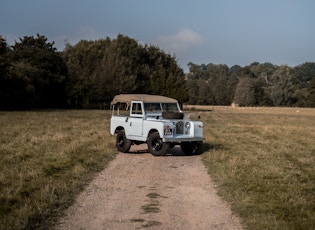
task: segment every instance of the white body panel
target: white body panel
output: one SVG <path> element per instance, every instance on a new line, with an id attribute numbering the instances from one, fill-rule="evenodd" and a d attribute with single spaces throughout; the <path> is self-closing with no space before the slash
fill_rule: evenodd
<path id="1" fill-rule="evenodd" d="M 113 115 L 111 119 L 110 131 L 113 136 L 116 132 L 116 130 L 123 129 L 125 130 L 126 136 L 129 140 L 143 141 L 143 142 L 147 141 L 150 131 L 155 131 L 159 132 L 160 137 L 166 142 L 171 142 L 194 141 L 203 141 L 203 124 L 201 121 L 179 120 L 174 120 L 159 118 L 158 119 L 149 117 L 145 118 L 126 116 L 117 116 Z M 179 124 L 180 122 L 184 125 L 189 122 L 191 128 L 186 132 L 176 133 L 176 124 Z M 165 131 L 169 126 L 172 131 L 171 135 L 165 135 Z"/>
<path id="2" fill-rule="evenodd" d="M 126 138 L 133 141 L 146 142 L 151 132 L 158 132 L 160 137 L 162 138 L 164 142 L 172 142 L 177 143 L 195 141 L 203 141 L 203 123 L 200 121 L 195 121 L 180 119 L 178 117 L 174 117 L 174 119 L 167 119 L 162 117 L 162 114 L 166 111 L 170 111 L 178 113 L 182 115 L 180 108 L 176 100 L 158 96 L 154 96 L 132 95 L 128 97 L 138 98 L 135 100 L 127 101 L 126 109 L 124 110 L 117 105 L 118 110 L 115 108 L 116 104 L 113 104 L 113 110 L 110 127 L 110 132 L 113 136 L 115 134 L 120 130 L 125 130 Z M 122 95 L 118 97 L 124 98 L 127 96 Z M 155 100 L 157 99 L 163 100 L 160 102 Z M 120 114 L 124 113 L 124 115 Z"/>

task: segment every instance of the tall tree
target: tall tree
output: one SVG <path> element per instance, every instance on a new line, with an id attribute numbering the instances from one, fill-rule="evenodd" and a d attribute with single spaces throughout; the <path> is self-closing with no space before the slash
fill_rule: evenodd
<path id="1" fill-rule="evenodd" d="M 313 62 L 307 62 L 297 66 L 294 68 L 297 79 L 301 82 L 301 86 L 303 87 L 307 85 L 310 80 L 315 77 L 315 63 Z"/>
<path id="2" fill-rule="evenodd" d="M 123 35 L 119 34 L 116 39 L 101 39 L 97 41 L 81 41 L 74 46 L 68 45 L 63 54 L 64 59 L 68 67 L 69 73 L 68 96 L 71 105 L 85 108 L 107 106 L 111 100 L 116 94 L 127 93 L 144 93 L 159 94 L 172 97 L 178 99 L 181 103 L 188 100 L 188 95 L 182 68 L 177 65 L 175 58 L 168 54 L 166 54 L 158 48 L 153 46 L 141 45 L 135 40 Z"/>
<path id="3" fill-rule="evenodd" d="M 30 36 L 26 36 L 22 38 L 12 46 L 12 52 L 10 52 L 10 61 L 12 66 L 10 70 L 10 74 L 12 82 L 11 86 L 17 94 L 11 96 L 12 102 L 16 107 L 21 109 L 30 108 L 42 108 L 63 107 L 65 103 L 65 79 L 67 75 L 67 69 L 60 55 L 54 47 L 54 43 L 48 42 L 45 36 L 37 34 L 37 37 Z"/>
<path id="4" fill-rule="evenodd" d="M 10 50 L 6 41 L 1 35 L 0 37 L 0 76 L 4 76 L 7 75 L 8 71 L 9 64 L 7 56 Z"/>
<path id="5" fill-rule="evenodd" d="M 147 61 L 150 79 L 150 91 L 154 94 L 158 94 L 171 97 L 178 99 L 181 104 L 188 100 L 188 92 L 185 80 L 183 71 L 176 62 L 176 59 L 169 54 L 166 54 L 157 47 L 152 46 L 147 48 L 148 53 L 149 57 Z"/>
<path id="6" fill-rule="evenodd" d="M 315 78 L 315 63 L 309 62 L 307 62 L 297 66 L 294 68 L 296 76 L 297 80 L 298 78 L 298 83 L 297 88 L 294 94 L 294 98 L 295 97 L 297 101 L 294 105 L 299 106 L 305 107 L 303 106 L 313 107 L 315 107 L 311 105 L 314 104 L 311 99 L 311 97 L 309 97 L 312 93 L 311 87 L 313 79 Z"/>
<path id="7" fill-rule="evenodd" d="M 270 94 L 270 98 L 275 106 L 292 106 L 295 102 L 296 104 L 296 98 L 294 97 L 294 93 L 296 89 L 297 79 L 295 76 L 294 69 L 285 65 L 282 65 L 274 72 L 270 79 L 270 85 L 268 88 Z"/>
<path id="8" fill-rule="evenodd" d="M 242 78 L 237 85 L 234 96 L 234 102 L 240 106 L 252 106 L 256 105 L 255 90 L 255 85 L 254 80 L 253 78 L 245 77 L 246 78 Z"/>
<path id="9" fill-rule="evenodd" d="M 199 104 L 212 104 L 216 105 L 217 104 L 226 105 L 231 103 L 230 93 L 229 90 L 231 85 L 228 82 L 228 75 L 229 69 L 227 65 L 218 65 L 210 63 L 206 65 L 202 64 L 203 65 L 198 65 L 191 63 L 188 64 L 190 71 L 191 72 L 186 75 L 188 86 L 197 85 L 199 91 L 195 89 L 189 89 L 191 99 L 189 102 L 195 101 Z"/>
<path id="10" fill-rule="evenodd" d="M 10 83 L 9 72 L 10 64 L 8 60 L 8 57 L 10 50 L 6 41 L 1 35 L 0 38 L 0 109 L 7 109 L 10 104 L 9 97 L 12 92 L 9 91 Z"/>
<path id="11" fill-rule="evenodd" d="M 107 78 L 109 73 L 103 71 L 101 64 L 105 57 L 106 52 L 110 47 L 111 42 L 109 38 L 96 41 L 88 41 L 82 40 L 74 46 L 68 45 L 63 53 L 63 57 L 68 69 L 69 74 L 69 78 L 67 82 L 67 95 L 69 106 L 77 108 L 87 108 L 98 103 L 96 98 L 100 97 L 99 93 L 104 90 L 106 92 L 103 88 L 106 82 L 101 81 L 102 77 Z M 110 65 L 114 72 L 118 68 L 113 61 Z M 107 88 L 112 87 L 111 84 L 107 84 Z"/>
<path id="12" fill-rule="evenodd" d="M 305 105 L 308 107 L 315 107 L 315 77 L 313 77 L 309 82 L 309 83 L 307 87 L 307 96 Z"/>

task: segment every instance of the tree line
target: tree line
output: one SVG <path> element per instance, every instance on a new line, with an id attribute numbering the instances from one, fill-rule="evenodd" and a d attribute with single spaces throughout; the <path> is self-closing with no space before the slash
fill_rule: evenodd
<path id="1" fill-rule="evenodd" d="M 187 82 L 187 86 L 189 90 L 189 104 L 218 105 L 229 105 L 233 103 L 240 106 L 287 106 L 310 107 L 315 107 L 315 63 L 309 62 L 294 67 L 290 67 L 286 65 L 277 66 L 270 63 L 262 63 L 254 62 L 248 66 L 242 67 L 235 65 L 230 68 L 226 65 L 220 64 L 204 64 L 200 65 L 189 63 L 189 72 L 186 77 Z"/>
<path id="2" fill-rule="evenodd" d="M 82 40 L 73 46 L 67 43 L 63 52 L 57 52 L 53 42 L 49 42 L 45 36 L 37 34 L 37 37 L 27 36 L 19 39 L 13 46 L 9 47 L 4 38 L 0 36 L 0 110 L 38 109 L 47 108 L 108 108 L 113 97 L 118 94 L 125 93 L 137 93 L 158 94 L 176 98 L 182 103 L 188 100 L 188 91 L 184 77 L 184 72 L 177 64 L 175 56 L 166 53 L 154 45 L 141 45 L 136 40 L 120 34 L 114 39 L 107 38 L 94 41 L 88 41 Z"/>
<path id="3" fill-rule="evenodd" d="M 145 44 L 139 44 L 136 40 L 120 34 L 114 39 L 106 38 L 93 41 L 82 40 L 74 45 L 66 43 L 64 51 L 58 51 L 54 46 L 54 42 L 49 42 L 45 36 L 37 34 L 37 36 L 25 36 L 10 47 L 4 38 L 0 35 L 0 110 L 18 110 L 56 108 L 109 108 L 110 102 L 115 95 L 123 93 L 138 93 L 157 94 L 176 98 L 181 103 L 208 105 L 229 105 L 233 103 L 243 106 L 290 106 L 315 107 L 315 63 L 305 63 L 295 67 L 290 67 L 285 65 L 277 66 L 267 63 L 262 64 L 255 62 L 248 66 L 242 67 L 236 65 L 229 67 L 223 64 L 200 64 L 188 63 L 189 73 L 185 74 L 177 63 L 175 55 L 167 54 L 157 46 Z"/>

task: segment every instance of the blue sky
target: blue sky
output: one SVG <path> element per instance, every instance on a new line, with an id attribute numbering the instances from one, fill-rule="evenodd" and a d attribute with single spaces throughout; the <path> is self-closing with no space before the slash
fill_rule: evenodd
<path id="1" fill-rule="evenodd" d="M 208 63 L 246 66 L 256 61 L 261 63 L 268 62 L 277 65 L 286 64 L 290 66 L 294 66 L 307 62 L 315 62 L 315 0 L 309 0 L 153 0 L 26 0 L 2 0 L 0 10 L 0 33 L 11 46 L 20 37 L 40 34 L 46 36 L 49 41 L 54 41 L 58 50 L 63 50 L 66 40 L 73 45 L 82 39 L 89 40 L 95 40 L 108 37 L 116 38 L 119 33 L 135 39 L 140 43 L 144 43 L 157 45 L 167 53 L 175 54 L 180 66 L 187 71 L 187 63 L 204 64 Z"/>

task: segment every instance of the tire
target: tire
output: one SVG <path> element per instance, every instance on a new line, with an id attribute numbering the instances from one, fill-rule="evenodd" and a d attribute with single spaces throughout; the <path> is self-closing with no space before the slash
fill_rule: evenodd
<path id="1" fill-rule="evenodd" d="M 148 148 L 151 154 L 155 156 L 159 156 L 166 155 L 167 152 L 169 148 L 170 147 L 168 143 L 165 142 L 160 138 L 159 133 L 155 132 L 155 133 L 150 134 L 147 142 L 148 146 Z"/>
<path id="2" fill-rule="evenodd" d="M 166 119 L 183 119 L 184 115 L 183 113 L 179 112 L 175 112 L 163 111 L 162 113 L 162 117 Z"/>
<path id="3" fill-rule="evenodd" d="M 198 142 L 194 141 L 196 142 L 182 142 L 181 145 L 181 149 L 185 154 L 186 155 L 197 155 L 202 153 L 203 149 L 203 144 L 202 142 Z"/>
<path id="4" fill-rule="evenodd" d="M 131 146 L 131 141 L 127 139 L 125 135 L 125 131 L 124 130 L 120 130 L 117 135 L 116 138 L 116 146 L 118 150 L 119 151 L 125 153 L 129 151 Z"/>

